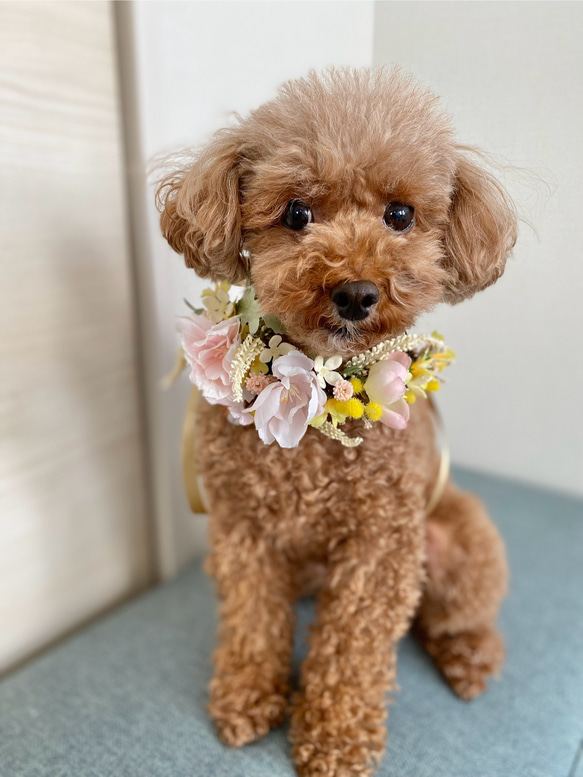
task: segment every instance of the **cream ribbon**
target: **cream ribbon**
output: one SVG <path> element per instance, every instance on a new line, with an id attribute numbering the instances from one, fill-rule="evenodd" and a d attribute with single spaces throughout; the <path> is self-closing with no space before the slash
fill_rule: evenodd
<path id="1" fill-rule="evenodd" d="M 193 386 L 188 403 L 183 427 L 182 442 L 182 464 L 184 483 L 188 502 L 193 513 L 203 513 L 207 512 L 202 479 L 198 474 L 195 454 L 196 448 L 196 418 L 197 406 L 201 395 L 199 389 Z"/>

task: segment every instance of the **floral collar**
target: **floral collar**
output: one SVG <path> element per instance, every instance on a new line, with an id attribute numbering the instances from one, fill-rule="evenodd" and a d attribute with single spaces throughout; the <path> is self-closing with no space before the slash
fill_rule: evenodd
<path id="1" fill-rule="evenodd" d="M 240 425 L 254 424 L 262 441 L 268 445 L 275 441 L 283 448 L 297 447 L 309 425 L 350 448 L 359 445 L 363 437 L 349 437 L 342 428 L 351 419 L 361 419 L 366 429 L 378 421 L 394 429 L 405 429 L 409 419 L 409 405 L 417 399 L 439 389 L 443 381 L 440 372 L 454 362 L 455 355 L 445 344 L 441 335 L 403 335 L 387 340 L 344 362 L 340 355 L 310 357 L 285 340 L 285 330 L 278 318 L 261 313 L 253 287 L 232 287 L 225 281 L 202 293 L 203 309 L 193 309 L 190 315 L 178 319 L 185 359 L 191 367 L 190 378 L 209 403 L 224 405 L 228 410 L 229 420 Z"/>

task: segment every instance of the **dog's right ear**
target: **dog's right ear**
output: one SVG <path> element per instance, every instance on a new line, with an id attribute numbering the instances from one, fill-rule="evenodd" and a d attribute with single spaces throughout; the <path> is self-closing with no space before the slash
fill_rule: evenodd
<path id="1" fill-rule="evenodd" d="M 183 254 L 187 267 L 194 269 L 199 276 L 216 280 L 240 281 L 245 275 L 246 268 L 240 256 L 241 242 L 241 219 L 239 199 L 239 142 L 236 129 L 228 129 L 217 133 L 211 143 L 195 160 L 168 174 L 159 182 L 156 197 L 156 201 L 161 214 L 160 218 L 162 233 L 172 248 L 179 254 Z"/>

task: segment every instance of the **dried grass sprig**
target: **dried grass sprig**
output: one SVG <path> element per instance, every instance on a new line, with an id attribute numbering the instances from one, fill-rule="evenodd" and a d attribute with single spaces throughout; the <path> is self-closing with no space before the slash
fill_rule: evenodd
<path id="1" fill-rule="evenodd" d="M 362 437 L 356 437 L 352 438 L 347 435 L 339 428 L 335 426 L 329 421 L 326 421 L 317 427 L 320 432 L 326 436 L 334 440 L 340 441 L 343 446 L 348 447 L 355 447 L 361 444 L 364 441 Z"/>
<path id="2" fill-rule="evenodd" d="M 420 346 L 431 346 L 439 350 L 444 348 L 444 341 L 440 338 L 434 335 L 407 335 L 405 334 L 382 342 L 370 349 L 350 359 L 343 367 L 342 373 L 347 374 L 353 374 L 358 371 L 367 369 L 377 362 L 385 360 L 396 351 L 400 351 L 404 352 L 414 350 Z"/>
<path id="3" fill-rule="evenodd" d="M 251 334 L 249 334 L 241 345 L 236 350 L 231 366 L 230 375 L 232 386 L 234 399 L 238 402 L 243 401 L 243 384 L 251 365 L 255 359 L 263 349 L 265 345 L 262 339 Z"/>

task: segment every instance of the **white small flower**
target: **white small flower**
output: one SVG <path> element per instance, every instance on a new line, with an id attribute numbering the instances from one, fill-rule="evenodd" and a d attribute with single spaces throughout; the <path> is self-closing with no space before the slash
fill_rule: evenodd
<path id="1" fill-rule="evenodd" d="M 230 302 L 236 303 L 240 301 L 244 294 L 247 286 L 232 285 L 228 291 L 229 295 Z"/>
<path id="2" fill-rule="evenodd" d="M 334 386 L 338 382 L 343 379 L 339 372 L 334 371 L 342 364 L 342 357 L 339 355 L 330 356 L 325 362 L 322 356 L 316 356 L 314 361 L 318 382 L 321 388 L 325 388 L 326 383 Z"/>
<path id="3" fill-rule="evenodd" d="M 207 317 L 216 324 L 233 316 L 234 312 L 234 305 L 229 296 L 229 285 L 225 283 L 217 285 L 215 290 L 208 289 L 202 292 L 202 301 L 205 308 Z"/>
<path id="4" fill-rule="evenodd" d="M 270 339 L 267 347 L 260 353 L 259 357 L 260 361 L 266 364 L 280 356 L 286 355 L 291 351 L 296 349 L 291 344 L 282 342 L 282 337 L 279 335 L 273 335 Z"/>

